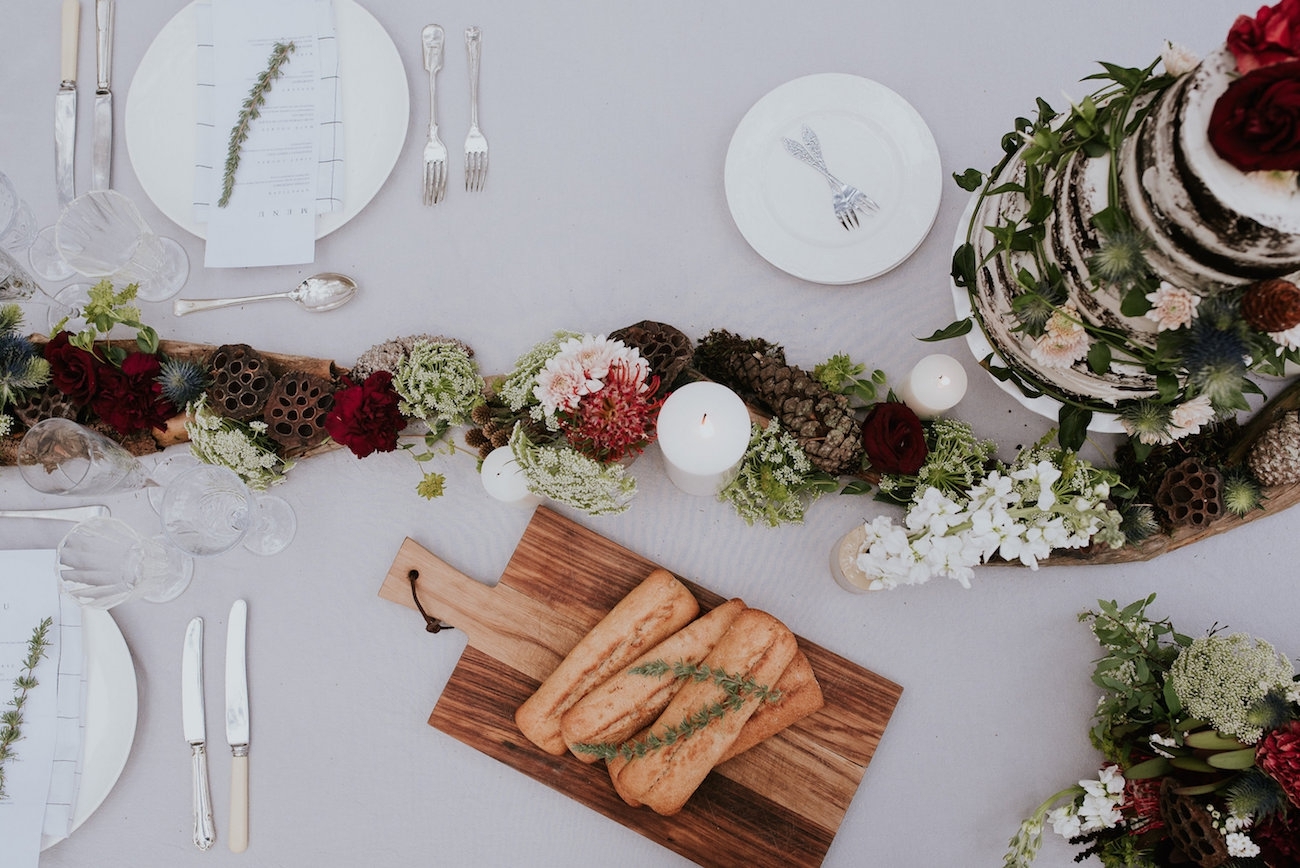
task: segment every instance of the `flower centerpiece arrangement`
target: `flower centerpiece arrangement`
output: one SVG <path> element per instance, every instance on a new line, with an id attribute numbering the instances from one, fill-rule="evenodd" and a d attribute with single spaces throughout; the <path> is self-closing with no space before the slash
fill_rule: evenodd
<path id="1" fill-rule="evenodd" d="M 971 168 L 955 177 L 962 188 L 977 193 L 975 213 L 953 258 L 953 282 L 970 293 L 975 315 L 936 333 L 935 340 L 967 334 L 978 320 L 993 344 L 1020 357 L 1018 363 L 986 358 L 988 370 L 1031 397 L 1046 394 L 1058 401 L 1061 445 L 1079 449 L 1095 411 L 1116 415 L 1141 452 L 1197 433 L 1206 424 L 1250 409 L 1246 396 L 1262 394 L 1252 375 L 1282 375 L 1286 363 L 1300 361 L 1300 288 L 1284 275 L 1234 282 L 1231 269 L 1211 279 L 1207 268 L 1165 273 L 1169 252 L 1152 240 L 1148 218 L 1134 216 L 1132 180 L 1124 179 L 1124 161 L 1139 159 L 1131 142 L 1156 120 L 1161 103 L 1198 66 L 1186 49 L 1167 44 L 1164 56 L 1142 69 L 1102 63 L 1104 71 L 1088 77 L 1106 84 L 1061 114 L 1039 98 L 1035 118 L 1019 118 L 1003 140 L 1004 159 L 987 174 Z M 1300 1 L 1286 0 L 1235 21 L 1227 38 L 1231 81 L 1209 110 L 1204 136 L 1217 156 L 1256 182 L 1294 192 L 1300 168 Z M 1080 240 L 1061 242 L 1061 226 L 1073 219 L 1087 223 Z M 994 305 L 1005 305 L 1009 331 L 989 320 Z M 1097 207 L 1074 203 L 1092 185 L 1099 189 Z M 1159 185 L 1179 183 L 1161 174 Z M 1156 148 L 1143 138 L 1144 154 Z"/>
<path id="2" fill-rule="evenodd" d="M 1063 790 L 1041 803 L 1013 837 L 1005 861 L 1006 868 L 1026 868 L 1036 859 L 1045 825 L 1081 848 L 1076 862 L 1093 855 L 1110 868 L 1187 864 L 1207 868 L 1223 866 L 1275 868 L 1300 864 L 1300 692 L 1291 662 L 1265 641 L 1240 633 L 1226 635 L 1215 629 L 1194 639 L 1177 631 L 1168 619 L 1155 620 L 1146 614 L 1154 595 L 1125 606 L 1099 600 L 1098 610 L 1083 613 L 1103 651 L 1091 679 L 1103 692 L 1088 737 L 1104 758 L 1099 776 Z"/>

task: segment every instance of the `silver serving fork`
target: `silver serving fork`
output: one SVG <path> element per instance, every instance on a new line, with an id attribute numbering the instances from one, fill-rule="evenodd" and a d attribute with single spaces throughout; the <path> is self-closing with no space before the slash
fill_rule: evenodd
<path id="1" fill-rule="evenodd" d="M 428 132 L 424 152 L 423 205 L 437 205 L 445 195 L 447 175 L 447 148 L 438 135 L 436 105 L 436 76 L 442 66 L 444 43 L 444 29 L 436 24 L 425 25 L 422 31 L 423 61 L 428 74 L 429 114 Z"/>
<path id="2" fill-rule="evenodd" d="M 857 213 L 878 210 L 879 206 L 871 197 L 852 185 L 846 183 L 830 173 L 824 162 L 819 140 L 812 129 L 805 125 L 801 128 L 803 145 L 788 138 L 782 140 L 787 152 L 819 172 L 826 180 L 832 191 L 832 205 L 836 218 L 847 231 L 860 226 Z"/>
<path id="3" fill-rule="evenodd" d="M 481 50 L 481 29 L 477 26 L 470 26 L 465 32 L 470 84 L 470 127 L 465 143 L 465 185 L 467 191 L 482 191 L 488 167 L 488 144 L 478 125 L 478 106 L 479 74 Z"/>

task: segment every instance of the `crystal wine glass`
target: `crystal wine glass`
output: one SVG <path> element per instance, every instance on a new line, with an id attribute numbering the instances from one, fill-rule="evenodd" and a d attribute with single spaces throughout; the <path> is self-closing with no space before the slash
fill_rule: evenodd
<path id="1" fill-rule="evenodd" d="M 61 588 L 84 606 L 106 609 L 135 598 L 141 598 L 151 602 L 166 602 L 180 595 L 189 586 L 193 572 L 193 561 L 188 555 L 171 546 L 160 536 L 146 537 L 124 522 L 110 517 L 97 517 L 78 523 L 64 537 L 56 549 Z"/>
<path id="2" fill-rule="evenodd" d="M 36 235 L 34 215 L 28 203 L 19 196 L 11 180 L 4 173 L 0 173 L 0 247 L 18 253 L 26 251 Z"/>
<path id="3" fill-rule="evenodd" d="M 112 189 L 84 193 L 65 207 L 54 227 L 52 251 L 42 243 L 34 244 L 30 253 L 34 270 L 41 274 L 58 272 L 58 263 L 51 260 L 52 255 L 83 276 L 112 279 L 115 283 L 138 284 L 137 296 L 144 301 L 160 301 L 177 293 L 188 278 L 189 269 L 188 256 L 176 240 L 159 236 L 152 231 L 130 198 Z"/>
<path id="4" fill-rule="evenodd" d="M 284 549 L 292 539 L 296 528 L 294 511 L 284 499 L 270 495 L 256 494 L 230 469 L 215 465 L 201 464 L 175 476 L 164 488 L 160 514 L 165 535 L 174 546 L 191 555 L 203 557 L 221 554 L 242 543 L 246 549 L 260 555 L 274 554 Z"/>
<path id="5" fill-rule="evenodd" d="M 98 495 L 130 491 L 154 484 L 142 463 L 119 444 L 102 434 L 66 418 L 51 418 L 40 421 L 25 433 L 17 449 L 16 462 L 25 481 L 33 488 L 44 493 L 66 495 Z"/>

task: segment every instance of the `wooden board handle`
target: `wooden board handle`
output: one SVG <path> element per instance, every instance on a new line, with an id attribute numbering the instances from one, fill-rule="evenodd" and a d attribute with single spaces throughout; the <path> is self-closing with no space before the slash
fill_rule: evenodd
<path id="1" fill-rule="evenodd" d="M 464 632 L 470 645 L 497 659 L 513 661 L 520 671 L 540 681 L 546 677 L 586 632 L 585 626 L 564 620 L 553 608 L 506 585 L 490 586 L 469 577 L 407 537 L 399 550 L 380 590 L 380 596 L 413 609 L 412 578 L 421 605 L 428 614 Z"/>

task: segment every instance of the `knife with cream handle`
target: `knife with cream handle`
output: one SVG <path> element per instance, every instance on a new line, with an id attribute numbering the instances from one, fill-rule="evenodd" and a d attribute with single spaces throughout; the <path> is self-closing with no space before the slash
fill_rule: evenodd
<path id="1" fill-rule="evenodd" d="M 248 792 L 249 710 L 246 667 L 246 632 L 247 606 L 245 600 L 236 600 L 231 609 L 228 624 L 226 655 L 226 735 L 232 751 L 231 802 L 228 841 L 231 852 L 244 852 L 248 843 Z"/>
<path id="2" fill-rule="evenodd" d="M 97 85 L 95 93 L 93 119 L 92 190 L 105 190 L 110 188 L 113 123 L 112 95 L 110 87 L 114 0 L 96 0 L 97 48 Z"/>
<path id="3" fill-rule="evenodd" d="M 215 834 L 208 777 L 204 707 L 202 648 L 203 626 L 202 618 L 196 617 L 190 621 L 185 634 L 182 663 L 182 717 L 184 737 L 191 746 L 194 831 L 194 844 L 201 850 L 208 850 L 215 841 Z"/>
<path id="4" fill-rule="evenodd" d="M 77 52 L 80 21 L 80 0 L 64 0 L 62 8 L 61 51 L 61 82 L 55 98 L 55 141 L 56 187 L 60 207 L 66 206 L 75 196 L 74 156 L 75 158 Z"/>

